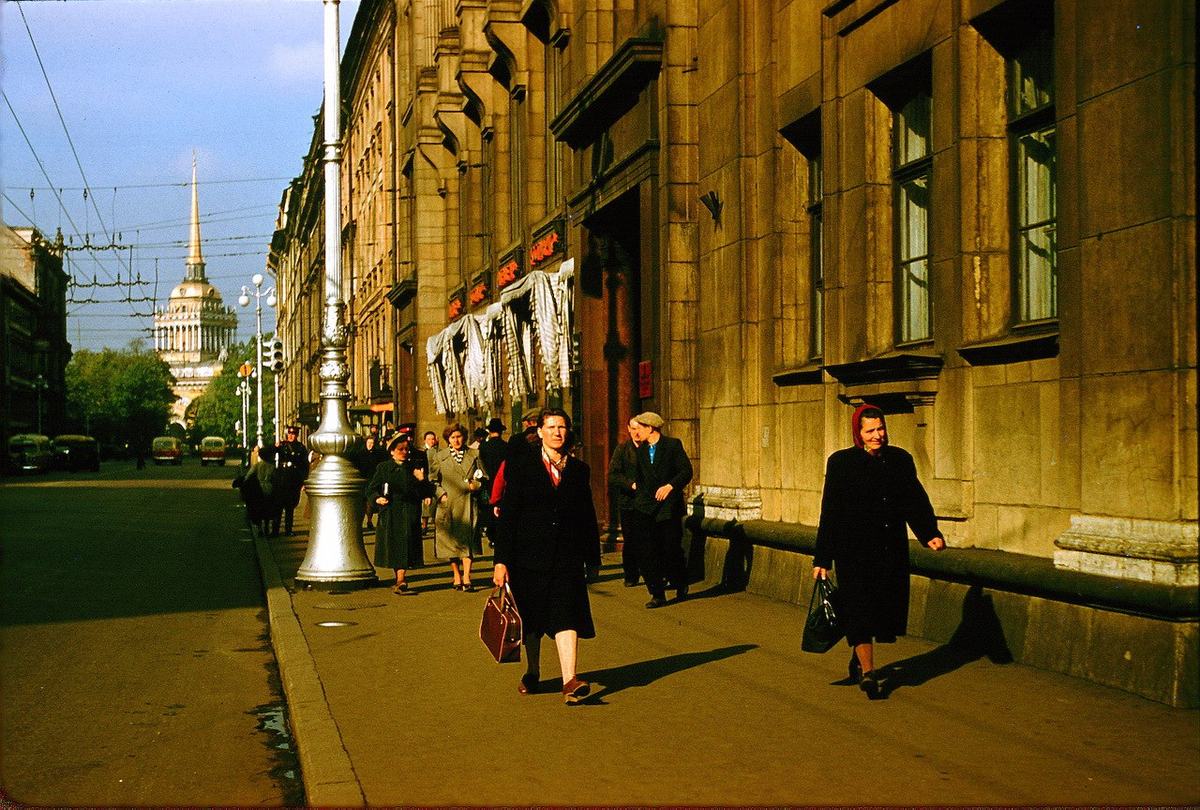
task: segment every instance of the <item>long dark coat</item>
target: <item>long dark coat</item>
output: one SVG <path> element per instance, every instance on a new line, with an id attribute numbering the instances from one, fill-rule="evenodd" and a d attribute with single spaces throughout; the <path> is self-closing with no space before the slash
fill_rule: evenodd
<path id="1" fill-rule="evenodd" d="M 566 630 L 576 630 L 580 638 L 595 637 L 585 577 L 585 567 L 601 565 L 599 533 L 590 485 L 589 465 L 573 457 L 568 459 L 556 488 L 539 453 L 527 452 L 505 460 L 505 487 L 494 546 L 494 561 L 508 567 L 510 582 L 528 640 Z"/>
<path id="2" fill-rule="evenodd" d="M 277 468 L 276 496 L 282 508 L 293 509 L 298 505 L 302 487 L 309 474 L 310 468 L 307 449 L 301 442 L 285 440 L 276 447 L 274 462 Z"/>
<path id="3" fill-rule="evenodd" d="M 837 451 L 828 458 L 814 566 L 835 569 L 839 600 L 839 618 L 851 644 L 867 643 L 873 640 L 889 641 L 906 633 L 909 598 L 908 525 L 923 545 L 940 535 L 931 502 L 918 477 L 911 454 L 888 444 L 877 457 L 858 447 Z"/>
<path id="4" fill-rule="evenodd" d="M 367 488 L 368 496 L 372 502 L 378 497 L 388 497 L 389 503 L 385 506 L 376 505 L 378 524 L 375 540 L 374 562 L 376 566 L 397 569 L 408 569 L 423 565 L 422 533 L 420 524 L 422 500 L 432 495 L 432 488 L 427 482 L 418 480 L 413 473 L 422 468 L 420 463 L 411 459 L 400 465 L 390 459 L 379 464 Z"/>
<path id="5" fill-rule="evenodd" d="M 650 442 L 644 442 L 636 448 L 637 487 L 634 498 L 635 508 L 639 511 L 651 516 L 656 522 L 681 519 L 686 513 L 683 491 L 693 476 L 693 467 L 679 439 L 661 435 L 655 446 L 654 459 L 651 463 Z M 664 501 L 656 501 L 655 493 L 665 484 L 672 484 L 672 491 Z"/>

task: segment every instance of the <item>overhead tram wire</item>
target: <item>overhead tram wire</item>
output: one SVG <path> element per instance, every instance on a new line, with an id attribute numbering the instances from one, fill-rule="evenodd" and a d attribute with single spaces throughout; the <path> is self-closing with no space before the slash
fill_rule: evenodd
<path id="1" fill-rule="evenodd" d="M 189 180 L 180 182 L 172 182 L 137 184 L 119 184 L 114 186 L 104 185 L 105 189 L 112 188 L 120 190 L 182 187 L 185 188 L 191 185 Z M 205 180 L 204 185 L 236 184 L 262 182 L 280 182 L 295 179 L 290 177 L 265 177 L 261 178 L 239 178 L 219 180 Z M 87 187 L 58 186 L 58 190 L 83 190 Z M 27 188 L 33 190 L 52 190 L 52 187 L 32 187 L 20 186 L 21 190 Z"/>

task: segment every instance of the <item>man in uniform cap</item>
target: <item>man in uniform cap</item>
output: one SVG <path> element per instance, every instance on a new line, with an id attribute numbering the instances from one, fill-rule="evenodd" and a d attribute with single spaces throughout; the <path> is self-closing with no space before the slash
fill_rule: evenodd
<path id="1" fill-rule="evenodd" d="M 283 507 L 284 531 L 289 537 L 293 532 L 294 511 L 298 504 L 303 485 L 309 474 L 309 459 L 308 450 L 303 443 L 298 440 L 299 426 L 289 424 L 286 429 L 286 439 L 277 445 L 275 461 L 277 468 L 277 492 L 281 506 Z"/>
<path id="2" fill-rule="evenodd" d="M 641 444 L 636 450 L 636 486 L 634 492 L 635 519 L 640 524 L 635 534 L 643 539 L 644 554 L 639 554 L 639 562 L 651 598 L 645 607 L 656 608 L 666 605 L 665 590 L 668 583 L 677 593 L 677 602 L 685 599 L 688 593 L 687 570 L 682 545 L 682 520 L 686 512 L 683 491 L 693 477 L 693 468 L 680 440 L 662 435 L 663 419 L 658 413 L 647 411 L 635 416 L 633 421 L 641 426 Z"/>

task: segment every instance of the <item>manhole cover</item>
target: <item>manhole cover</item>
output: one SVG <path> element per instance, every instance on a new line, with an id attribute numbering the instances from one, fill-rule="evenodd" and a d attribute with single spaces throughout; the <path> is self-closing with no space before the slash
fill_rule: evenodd
<path id="1" fill-rule="evenodd" d="M 320 627 L 343 627 L 356 626 L 357 622 L 339 621 L 322 621 L 315 624 Z"/>

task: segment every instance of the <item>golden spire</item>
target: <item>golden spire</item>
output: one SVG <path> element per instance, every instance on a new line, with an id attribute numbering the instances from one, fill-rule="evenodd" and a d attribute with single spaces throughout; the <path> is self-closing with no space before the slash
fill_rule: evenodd
<path id="1" fill-rule="evenodd" d="M 191 205 L 190 238 L 190 246 L 189 255 L 186 263 L 187 267 L 186 278 L 190 281 L 206 281 L 204 270 L 205 266 L 201 250 L 197 180 L 196 156 L 193 150 L 192 178 L 191 187 L 192 194 Z"/>

